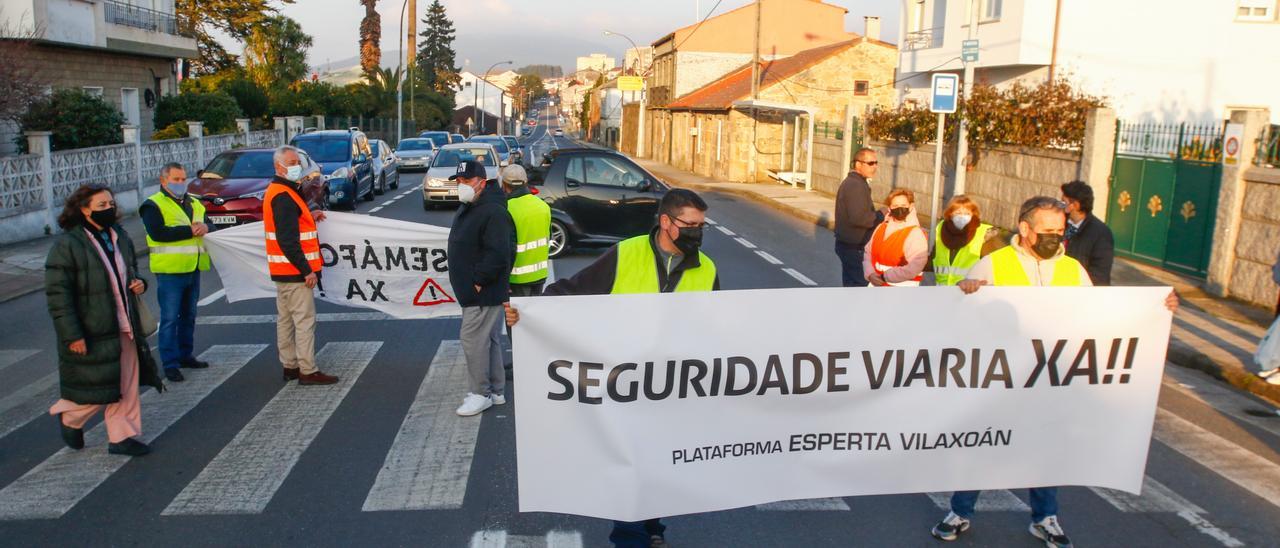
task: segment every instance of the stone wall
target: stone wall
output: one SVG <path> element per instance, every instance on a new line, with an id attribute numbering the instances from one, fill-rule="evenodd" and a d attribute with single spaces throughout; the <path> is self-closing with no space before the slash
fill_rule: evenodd
<path id="1" fill-rule="evenodd" d="M 817 109 L 815 117 L 818 122 L 827 122 L 842 126 L 846 110 L 850 109 L 859 117 L 870 107 L 892 108 L 895 103 L 895 91 L 893 84 L 899 51 L 893 47 L 873 42 L 863 41 L 813 65 L 807 69 L 776 83 L 767 80 L 760 93 L 760 100 L 813 107 Z M 858 81 L 868 82 L 868 88 L 865 95 L 855 94 L 855 86 Z"/>
<path id="2" fill-rule="evenodd" d="M 1280 209 L 1276 208 L 1280 201 L 1280 168 L 1265 168 L 1253 167 L 1245 172 L 1245 193 L 1238 238 L 1235 249 L 1235 262 L 1229 288 L 1232 296 L 1250 303 L 1270 308 L 1275 306 L 1279 288 L 1272 279 L 1272 267 L 1277 259 L 1277 253 L 1280 249 Z"/>
<path id="3" fill-rule="evenodd" d="M 751 62 L 752 54 L 748 53 L 693 52 L 680 51 L 676 53 L 677 71 L 672 100 L 696 90 Z"/>

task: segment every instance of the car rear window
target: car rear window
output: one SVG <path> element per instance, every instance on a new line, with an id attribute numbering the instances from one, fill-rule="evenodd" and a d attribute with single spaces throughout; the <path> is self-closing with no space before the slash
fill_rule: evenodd
<path id="1" fill-rule="evenodd" d="M 487 166 L 496 166 L 497 164 L 489 149 L 485 148 L 468 148 L 464 149 L 443 149 L 437 155 L 431 167 L 456 167 L 460 162 L 470 160 L 478 160 Z"/>
<path id="2" fill-rule="evenodd" d="M 313 138 L 311 139 L 296 139 L 293 144 L 307 152 L 316 162 L 341 162 L 351 160 L 351 142 L 346 139 L 323 139 Z"/>
<path id="3" fill-rule="evenodd" d="M 449 144 L 449 134 L 442 132 L 428 132 L 421 135 L 421 137 L 429 139 L 438 147 Z"/>
<path id="4" fill-rule="evenodd" d="M 433 141 L 426 139 L 409 139 L 400 142 L 399 150 L 431 150 L 434 148 Z"/>
<path id="5" fill-rule="evenodd" d="M 505 154 L 509 152 L 509 148 L 504 139 L 497 137 L 479 137 L 471 139 L 472 142 L 490 144 L 501 154 Z"/>
<path id="6" fill-rule="evenodd" d="M 212 160 L 204 171 L 204 176 L 215 176 L 219 178 L 269 178 L 275 175 L 272 151 L 261 151 L 257 152 L 233 153 L 224 153 L 219 155 Z"/>

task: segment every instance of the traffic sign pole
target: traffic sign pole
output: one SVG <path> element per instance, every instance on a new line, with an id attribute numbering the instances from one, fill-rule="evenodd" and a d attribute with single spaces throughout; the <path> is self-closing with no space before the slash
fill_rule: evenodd
<path id="1" fill-rule="evenodd" d="M 975 0 L 969 0 L 968 39 L 962 44 L 962 61 L 964 65 L 963 94 L 966 104 L 970 98 L 975 82 L 975 66 L 978 56 L 978 41 L 976 37 L 978 22 L 978 11 L 982 3 Z M 967 154 L 967 126 L 966 117 L 962 116 L 959 120 L 955 186 L 954 193 L 958 195 L 965 193 L 966 169 L 965 158 Z"/>
<path id="2" fill-rule="evenodd" d="M 958 78 L 953 74 L 934 74 L 931 81 L 930 110 L 937 113 L 937 130 L 935 140 L 935 150 L 933 184 L 931 202 L 930 222 L 935 225 L 939 222 L 938 218 L 942 187 L 942 166 L 945 132 L 945 123 L 946 113 L 956 112 L 958 95 L 957 94 Z M 935 231 L 928 230 L 927 235 L 931 243 L 936 246 Z"/>

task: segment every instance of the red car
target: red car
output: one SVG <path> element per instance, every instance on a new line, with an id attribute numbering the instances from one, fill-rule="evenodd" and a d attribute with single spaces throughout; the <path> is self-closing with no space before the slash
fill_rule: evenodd
<path id="1" fill-rule="evenodd" d="M 221 228 L 261 221 L 263 214 L 263 197 L 271 178 L 275 175 L 273 157 L 274 149 L 236 149 L 220 154 L 212 160 L 204 170 L 199 171 L 189 185 L 189 193 L 205 204 L 207 221 Z M 325 209 L 327 202 L 327 186 L 319 171 L 303 168 L 309 175 L 305 175 L 299 192 L 312 211 Z M 305 152 L 299 151 L 304 166 L 316 166 Z"/>

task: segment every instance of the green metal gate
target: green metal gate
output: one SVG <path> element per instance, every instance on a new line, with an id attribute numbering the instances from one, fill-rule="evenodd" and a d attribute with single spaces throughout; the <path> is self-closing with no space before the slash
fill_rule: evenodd
<path id="1" fill-rule="evenodd" d="M 1137 124 L 1118 121 L 1107 222 L 1114 234 L 1117 255 L 1128 257 L 1173 271 L 1198 277 L 1206 276 L 1212 241 L 1217 197 L 1221 179 L 1223 123 L 1195 124 Z"/>

